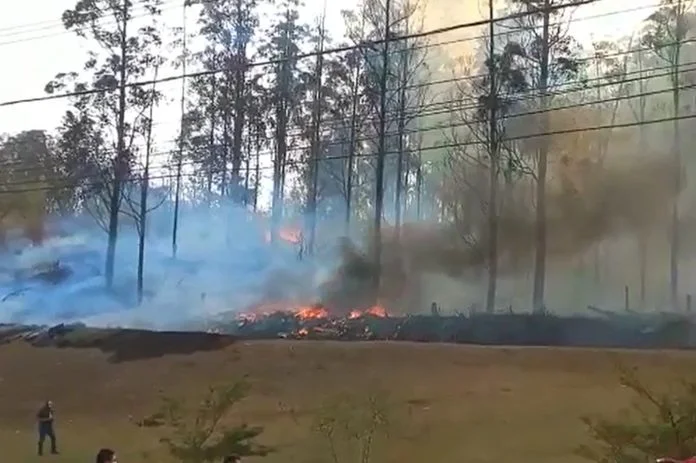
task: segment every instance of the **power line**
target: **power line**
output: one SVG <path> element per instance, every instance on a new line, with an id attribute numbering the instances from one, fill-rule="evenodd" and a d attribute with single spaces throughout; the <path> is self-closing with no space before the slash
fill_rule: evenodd
<path id="1" fill-rule="evenodd" d="M 391 37 L 387 40 L 394 42 L 442 34 L 463 29 L 484 26 L 492 22 L 497 23 L 523 18 L 535 13 L 533 12 L 520 12 L 498 18 L 482 20 L 464 23 L 401 36 Z M 274 59 L 250 63 L 248 68 L 275 65 L 285 62 L 290 62 L 312 57 L 316 57 L 319 53 L 328 54 L 341 53 L 358 49 L 369 48 L 385 43 L 385 39 L 375 39 L 356 45 L 342 46 L 320 52 L 314 51 L 303 53 L 293 57 Z M 121 86 L 110 88 L 90 89 L 53 95 L 48 95 L 1 102 L 0 107 L 5 107 L 36 102 L 46 101 L 113 92 Z M 128 88 L 175 81 L 182 79 L 208 76 L 226 72 L 228 69 L 213 69 L 143 81 L 127 83 L 123 85 Z M 598 2 L 600 0 L 578 0 L 572 3 L 551 6 L 548 10 L 552 12 Z"/>
<path id="2" fill-rule="evenodd" d="M 654 125 L 677 121 L 696 119 L 696 114 L 667 117 L 649 120 L 582 127 L 519 135 L 505 138 L 504 142 L 522 141 L 537 138 L 552 136 L 630 128 Z M 420 148 L 419 151 L 443 150 L 474 146 L 480 146 L 486 143 L 479 141 L 469 141 L 434 145 Z M 61 190 L 75 188 L 75 185 L 62 185 L 20 189 L 0 190 L 0 194 L 14 194 L 32 192 Z M 317 161 L 324 162 L 347 159 L 352 155 L 335 155 L 321 158 Z M 358 153 L 351 156 L 355 158 L 375 158 L 377 153 Z M 302 166 L 306 164 L 303 160 L 290 160 L 286 165 L 291 167 Z M 150 180 L 170 179 L 175 178 L 176 174 L 150 177 Z M 17 182 L 13 185 L 18 185 L 47 182 L 45 179 L 28 182 Z M 102 186 L 108 182 L 102 180 L 85 186 Z M 388 151 L 383 155 L 397 155 L 398 151 Z M 262 166 L 259 170 L 269 170 L 275 166 Z M 132 178 L 127 181 L 140 181 L 140 178 Z M 191 177 L 199 174 L 193 173 L 185 176 Z M 94 176 L 87 176 L 82 179 L 90 179 Z M 84 184 L 77 187 L 85 187 Z"/>
<path id="3" fill-rule="evenodd" d="M 0 42 L 0 46 L 4 46 L 27 42 L 66 35 L 75 33 L 73 30 L 66 29 L 61 20 L 56 20 L 57 24 L 55 26 L 26 31 L 21 31 L 5 34 L 0 33 L 0 39 L 7 37 L 17 36 L 33 32 L 38 32 L 47 31 L 56 28 L 62 28 L 60 32 L 7 41 Z M 101 26 L 110 26 L 119 24 L 119 22 L 110 17 L 102 17 L 93 24 Z M 154 18 L 158 17 L 152 15 L 147 11 L 143 11 L 138 14 L 134 14 L 130 16 L 129 21 L 150 16 Z M 173 4 L 179 0 L 167 0 L 160 5 L 162 6 L 171 5 L 161 9 L 161 11 L 167 11 L 178 6 Z M 145 0 L 140 1 L 147 2 Z"/>
<path id="4" fill-rule="evenodd" d="M 675 89 L 669 88 L 637 93 L 631 93 L 609 98 L 598 99 L 542 109 L 512 113 L 500 117 L 499 120 L 506 120 L 590 106 L 670 93 Z M 453 129 L 479 123 L 485 122 L 485 119 L 472 119 L 457 123 L 441 124 L 413 129 L 406 129 L 401 135 L 420 134 L 435 130 Z M 13 174 L 17 173 L 42 172 L 46 167 L 41 164 L 32 165 L 21 161 L 0 162 L 0 168 L 15 165 L 19 166 L 19 169 L 12 169 Z M 455 105 L 446 107 L 442 110 L 428 113 L 412 113 L 417 117 L 451 113 L 455 111 L 464 111 L 478 109 L 480 104 L 459 106 Z M 636 79 L 625 79 L 616 83 L 608 83 L 614 86 L 651 78 L 671 76 L 671 71 L 661 74 L 654 74 Z M 195 154 L 199 152 L 208 152 L 214 148 L 225 147 L 222 143 L 187 149 L 186 154 Z M 322 143 L 322 150 L 335 146 L 343 146 L 347 145 L 347 140 L 337 140 Z M 309 150 L 309 144 L 289 147 L 289 153 Z M 679 73 L 687 73 L 696 71 L 696 61 L 683 64 L 695 66 L 687 68 L 682 67 Z M 173 154 L 175 149 L 151 153 L 151 158 Z M 374 136 L 358 137 L 356 142 L 374 142 Z M 511 102 L 519 102 L 529 100 L 526 94 L 516 98 L 511 98 Z M 677 87 L 679 91 L 694 88 L 693 84 Z M 400 132 L 387 132 L 384 136 L 389 137 L 399 136 Z M 266 155 L 273 154 L 273 150 L 262 150 L 258 155 Z M 556 97 L 566 95 L 571 92 L 559 92 L 550 94 Z M 590 92 L 601 86 L 581 89 Z M 176 138 L 163 143 L 179 143 Z M 454 100 L 449 100 L 441 103 L 451 105 Z M 135 146 L 136 150 L 144 149 L 144 146 Z M 192 161 L 191 164 L 201 163 L 206 161 Z M 641 72 L 647 72 L 655 68 L 650 68 Z M 113 154 L 116 150 L 111 150 L 107 152 Z M 171 166 L 159 166 L 163 168 L 171 168 Z M 289 134 L 290 137 L 302 134 Z M 43 180 L 36 180 L 31 182 L 40 182 Z"/>
<path id="5" fill-rule="evenodd" d="M 641 70 L 627 71 L 623 73 L 620 79 L 615 81 L 608 80 L 607 76 L 601 76 L 590 78 L 579 77 L 581 78 L 566 80 L 547 86 L 548 89 L 567 87 L 574 87 L 567 90 L 555 92 L 547 92 L 550 97 L 563 97 L 571 93 L 584 92 L 645 80 L 671 76 L 670 65 L 646 67 Z M 445 114 L 455 110 L 465 110 L 479 107 L 475 97 L 467 97 L 471 103 L 461 106 L 452 106 L 452 100 L 437 101 L 423 105 L 405 113 L 406 117 L 429 117 Z M 416 89 L 448 83 L 457 84 L 485 77 L 487 74 L 478 74 L 450 78 L 433 82 L 431 81 L 407 86 L 408 89 Z M 508 97 L 509 102 L 518 103 L 535 99 L 541 95 L 539 91 L 531 89 L 522 94 Z M 350 116 L 341 116 L 322 120 L 323 129 L 330 129 L 339 127 L 350 120 Z M 633 49 L 612 54 L 604 57 L 616 57 L 629 55 L 637 51 Z M 373 123 L 377 120 L 376 116 L 361 118 L 362 124 Z M 288 132 L 287 137 L 300 137 L 304 135 L 300 132 Z M 175 122 L 165 122 L 159 121 L 152 124 L 156 127 Z M 680 74 L 695 71 L 690 68 L 680 68 Z M 682 67 L 696 64 L 696 61 L 681 63 Z M 576 61 L 590 61 L 596 58 L 580 58 Z M 668 72 L 655 75 L 653 71 L 668 70 Z M 387 112 L 390 116 L 397 114 L 397 110 Z M 601 82 L 588 88 L 587 83 Z M 638 78 L 626 78 L 629 76 L 638 74 Z M 181 122 L 178 117 L 176 123 Z M 442 108 L 437 110 L 429 108 Z"/>

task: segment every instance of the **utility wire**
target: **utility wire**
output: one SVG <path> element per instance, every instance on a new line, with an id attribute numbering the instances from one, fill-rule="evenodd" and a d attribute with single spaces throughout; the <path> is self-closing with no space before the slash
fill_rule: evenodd
<path id="1" fill-rule="evenodd" d="M 550 131 L 505 137 L 505 142 L 522 141 L 537 138 L 552 136 L 630 128 L 654 125 L 677 121 L 696 119 L 696 113 L 687 115 L 676 116 L 648 120 L 623 123 L 607 124 Z M 484 141 L 470 141 L 439 144 L 420 148 L 419 151 L 441 150 L 484 145 Z M 0 190 L 0 194 L 12 194 L 43 191 L 50 191 L 75 188 L 74 184 L 69 185 L 39 187 L 35 188 Z M 319 158 L 320 162 L 348 159 L 349 155 L 336 155 Z M 306 162 L 302 160 L 290 160 L 286 164 L 291 167 L 305 166 Z M 378 153 L 361 153 L 352 155 L 355 158 L 375 158 Z M 151 177 L 150 180 L 172 179 L 176 177 L 176 173 Z M 78 189 L 87 186 L 101 186 L 109 182 L 101 181 L 84 185 L 77 185 Z M 45 182 L 47 180 L 38 180 L 31 182 L 17 182 L 12 185 L 20 185 Z M 397 155 L 399 151 L 388 151 L 383 155 Z M 197 175 L 196 173 L 182 174 L 188 177 Z M 264 166 L 263 170 L 271 169 L 275 166 Z M 92 179 L 92 175 L 76 179 Z M 137 178 L 132 178 L 125 181 L 141 181 Z"/>
<path id="2" fill-rule="evenodd" d="M 426 31 L 388 38 L 389 42 L 396 42 L 446 33 L 463 29 L 488 25 L 491 22 L 498 23 L 526 17 L 536 13 L 524 11 L 526 12 L 516 13 L 498 18 L 462 23 L 450 26 L 433 29 Z M 113 92 L 121 86 L 115 86 L 108 88 L 98 88 L 52 95 L 0 102 L 0 107 L 4 107 L 30 103 Z M 229 71 L 226 68 L 200 71 L 191 73 L 175 75 L 152 80 L 133 82 L 123 84 L 128 88 L 180 80 L 180 79 L 200 77 L 213 75 Z M 299 54 L 293 57 L 254 62 L 249 64 L 248 68 L 275 65 L 285 62 L 290 62 L 317 56 L 320 52 L 313 51 Z M 321 52 L 323 54 L 339 53 L 364 48 L 371 48 L 385 43 L 385 39 L 377 39 L 364 42 L 358 45 L 341 46 Z M 549 8 L 551 12 L 595 3 L 600 0 L 578 0 L 572 3 L 556 5 Z"/>
<path id="3" fill-rule="evenodd" d="M 585 107 L 671 93 L 674 89 L 670 88 L 631 94 L 618 95 L 614 97 L 593 100 L 535 110 L 518 112 L 500 116 L 497 120 L 501 121 Z M 423 133 L 438 130 L 453 129 L 487 122 L 484 118 L 476 118 L 469 120 L 462 120 L 456 123 L 441 124 L 404 130 L 403 135 L 419 135 Z M 46 166 L 40 163 L 32 164 L 20 161 L 10 161 L 0 163 L 0 168 L 9 167 L 13 175 L 34 172 L 45 172 Z M 210 145 L 200 146 L 184 151 L 189 155 L 208 152 L 212 149 L 225 147 L 223 143 Z M 347 146 L 348 140 L 336 140 L 322 143 L 323 150 L 332 146 Z M 150 154 L 151 158 L 166 156 L 172 157 L 177 149 L 171 149 Z M 447 109 L 446 112 L 473 110 L 480 108 L 480 105 L 464 107 L 454 107 L 454 109 Z M 288 152 L 305 152 L 311 147 L 303 145 L 289 148 Z M 184 166 L 204 164 L 206 160 L 183 161 Z M 356 139 L 361 142 L 374 142 L 376 136 L 369 136 Z M 693 89 L 695 85 L 691 84 L 677 87 L 678 91 Z M 696 60 L 692 68 L 682 68 L 681 72 L 689 72 L 696 71 Z M 388 132 L 384 135 L 388 138 L 398 136 L 400 132 Z M 43 179 L 31 180 L 27 183 L 40 183 L 49 180 Z M 259 155 L 265 155 L 272 154 L 272 150 L 259 151 Z M 323 157 L 319 160 L 341 159 L 341 157 Z M 164 143 L 178 144 L 178 139 L 175 138 Z M 171 165 L 155 167 L 157 168 L 172 169 Z M 10 182 L 6 184 L 22 184 L 25 182 Z M 12 164 L 21 168 L 12 169 Z M 135 149 L 145 149 L 141 145 Z M 301 164 L 303 161 L 292 161 Z M 114 154 L 115 149 L 108 152 Z M 670 76 L 670 72 L 663 75 Z M 138 174 L 135 170 L 132 174 Z"/>

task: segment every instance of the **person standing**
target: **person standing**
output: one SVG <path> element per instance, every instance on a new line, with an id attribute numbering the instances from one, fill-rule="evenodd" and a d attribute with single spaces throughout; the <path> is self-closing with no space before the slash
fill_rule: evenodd
<path id="1" fill-rule="evenodd" d="M 54 412 L 52 403 L 49 399 L 40 409 L 37 414 L 38 428 L 39 437 L 38 444 L 38 454 L 39 456 L 43 455 L 43 445 L 46 438 L 49 437 L 51 444 L 51 454 L 58 454 L 56 438 L 54 430 Z"/>

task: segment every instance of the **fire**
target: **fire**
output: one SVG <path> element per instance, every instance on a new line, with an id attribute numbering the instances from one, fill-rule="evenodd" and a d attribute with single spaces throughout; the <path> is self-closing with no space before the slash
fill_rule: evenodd
<path id="1" fill-rule="evenodd" d="M 295 317 L 302 319 L 324 319 L 329 318 L 329 312 L 321 306 L 310 306 L 301 308 L 295 312 Z"/>
<path id="2" fill-rule="evenodd" d="M 301 244 L 303 237 L 302 232 L 299 228 L 295 227 L 283 227 L 278 230 L 278 238 L 290 244 L 297 245 Z M 270 244 L 271 241 L 271 234 L 270 230 L 265 232 L 265 241 Z"/>
<path id="3" fill-rule="evenodd" d="M 309 321 L 310 320 L 326 320 L 334 318 L 329 310 L 320 304 L 300 304 L 283 302 L 268 303 L 260 304 L 245 311 L 237 315 L 237 319 L 241 322 L 250 323 L 271 315 L 284 313 L 293 316 L 299 320 Z M 387 311 L 382 305 L 376 305 L 364 310 L 357 309 L 350 311 L 347 318 L 352 320 L 365 317 L 386 318 L 390 316 Z"/>
<path id="4" fill-rule="evenodd" d="M 382 306 L 376 305 L 363 311 L 357 310 L 352 310 L 349 314 L 348 319 L 355 319 L 360 318 L 366 316 L 371 316 L 379 318 L 384 318 L 388 317 L 387 311 Z"/>

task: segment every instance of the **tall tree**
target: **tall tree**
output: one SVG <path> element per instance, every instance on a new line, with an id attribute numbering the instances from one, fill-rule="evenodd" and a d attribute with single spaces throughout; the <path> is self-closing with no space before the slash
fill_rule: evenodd
<path id="1" fill-rule="evenodd" d="M 566 81 L 578 73 L 580 62 L 576 59 L 577 46 L 574 40 L 568 34 L 568 11 L 576 2 L 572 0 L 511 0 L 515 10 L 526 14 L 515 21 L 521 30 L 515 38 L 525 50 L 530 86 L 537 91 L 539 95 L 537 107 L 540 114 L 538 127 L 540 135 L 548 132 L 549 118 L 552 96 L 548 91 L 549 86 L 561 81 Z M 537 311 L 543 310 L 545 305 L 544 298 L 546 274 L 547 242 L 547 179 L 549 148 L 549 137 L 541 135 L 535 142 L 535 170 L 536 190 L 535 194 L 536 218 L 533 291 L 532 298 L 533 309 Z"/>
<path id="2" fill-rule="evenodd" d="M 45 87 L 47 92 L 52 93 L 69 85 L 77 92 L 95 88 L 99 93 L 82 94 L 74 98 L 75 106 L 90 111 L 98 122 L 101 130 L 106 131 L 108 127 L 115 127 L 115 134 L 110 135 L 110 148 L 114 154 L 112 164 L 109 168 L 111 179 L 104 187 L 108 189 L 108 242 L 105 267 L 106 286 L 111 287 L 114 279 L 115 256 L 124 184 L 127 180 L 136 149 L 133 143 L 136 134 L 143 129 L 141 118 L 151 99 L 149 91 L 131 83 L 146 76 L 149 70 L 159 59 L 158 54 L 161 40 L 155 21 L 160 14 L 160 0 L 144 0 L 136 4 L 131 0 L 79 0 L 73 9 L 66 10 L 62 17 L 65 28 L 94 43 L 99 51 L 90 52 L 84 70 L 91 74 L 90 81 L 82 81 L 78 73 L 60 74 Z M 143 12 L 151 20 L 145 25 L 133 31 L 132 18 Z"/>
<path id="3" fill-rule="evenodd" d="M 379 127 L 377 135 L 378 139 L 377 158 L 375 177 L 375 189 L 373 225 L 374 265 L 373 288 L 375 301 L 379 298 L 381 274 L 382 270 L 382 220 L 384 200 L 384 176 L 386 157 L 386 139 L 387 117 L 388 83 L 390 63 L 389 48 L 391 37 L 391 16 L 392 0 L 386 0 L 385 9 L 384 31 L 383 35 L 381 69 L 379 85 L 379 105 L 378 121 Z"/>
<path id="4" fill-rule="evenodd" d="M 188 3 L 184 2 L 182 9 L 182 46 L 181 67 L 182 71 L 181 78 L 180 115 L 179 149 L 175 159 L 176 165 L 176 170 L 174 208 L 174 212 L 172 230 L 172 257 L 176 259 L 178 248 L 178 227 L 179 219 L 181 190 L 184 149 L 185 131 L 186 125 L 185 121 L 186 117 L 186 83 L 187 77 L 186 73 L 188 58 L 188 52 L 186 32 L 187 12 Z M 151 129 L 148 124 L 148 141 L 149 141 Z M 149 151 L 149 143 L 147 148 Z"/>
<path id="5" fill-rule="evenodd" d="M 638 71 L 638 79 L 636 89 L 638 93 L 637 100 L 629 101 L 630 107 L 637 122 L 640 123 L 638 145 L 642 150 L 647 146 L 646 121 L 648 97 L 646 93 L 649 87 L 648 74 L 645 69 L 644 52 L 640 47 L 635 54 L 635 58 Z M 645 308 L 647 293 L 648 240 L 649 232 L 644 224 L 639 224 L 637 242 L 639 261 L 639 299 L 642 308 Z"/>
<path id="6" fill-rule="evenodd" d="M 156 82 L 158 74 L 158 68 L 156 68 L 154 74 L 155 78 L 152 87 L 152 99 L 150 105 L 147 121 L 145 156 L 143 163 L 143 170 L 140 185 L 140 201 L 138 206 L 136 223 L 138 227 L 139 242 L 138 249 L 137 290 L 137 295 L 138 303 L 142 305 L 144 294 L 144 277 L 145 255 L 145 244 L 147 233 L 147 216 L 149 212 L 148 205 L 150 181 L 151 154 L 152 150 L 152 134 L 154 110 L 156 99 Z"/>
<path id="7" fill-rule="evenodd" d="M 470 247 L 479 262 L 487 267 L 487 291 L 485 305 L 487 312 L 494 312 L 496 298 L 498 274 L 500 214 L 505 198 L 501 198 L 501 177 L 509 189 L 516 174 L 524 173 L 519 156 L 511 142 L 506 140 L 507 118 L 519 97 L 527 88 L 525 69 L 523 65 L 526 53 L 516 42 L 510 42 L 499 49 L 494 22 L 490 21 L 482 68 L 474 73 L 480 77 L 464 80 L 458 84 L 452 99 L 451 149 L 446 159 L 448 168 L 443 199 L 449 204 L 454 221 L 466 245 Z M 489 5 L 489 16 L 494 19 L 493 1 Z"/>
<path id="8" fill-rule="evenodd" d="M 267 39 L 259 46 L 259 55 L 273 63 L 271 75 L 268 83 L 270 87 L 271 110 L 268 116 L 269 122 L 273 130 L 274 155 L 273 168 L 273 188 L 271 210 L 271 242 L 276 244 L 279 225 L 283 215 L 283 204 L 285 180 L 289 151 L 289 131 L 301 106 L 299 101 L 303 93 L 301 88 L 305 72 L 299 67 L 298 58 L 307 37 L 307 27 L 299 21 L 299 0 L 282 0 L 276 5 L 277 13 L 265 35 Z"/>
<path id="9" fill-rule="evenodd" d="M 680 130 L 680 105 L 682 91 L 680 87 L 682 83 L 681 66 L 683 48 L 689 32 L 689 22 L 687 16 L 687 12 L 692 3 L 690 0 L 661 0 L 659 8 L 647 18 L 644 34 L 642 39 L 643 43 L 652 49 L 656 55 L 670 66 L 670 80 L 672 92 L 673 133 L 672 152 L 674 167 L 673 179 L 674 197 L 671 207 L 670 266 L 670 288 L 671 304 L 674 309 L 679 309 L 679 274 L 680 228 L 679 196 L 682 189 L 682 152 Z"/>
<path id="10" fill-rule="evenodd" d="M 427 80 L 431 77 L 427 63 L 428 44 L 422 39 L 410 38 L 411 34 L 423 32 L 422 16 L 419 11 L 419 4 L 410 0 L 405 0 L 397 9 L 398 19 L 393 35 L 403 37 L 395 46 L 393 70 L 395 83 L 394 90 L 396 102 L 394 111 L 396 122 L 396 139 L 395 143 L 396 159 L 394 170 L 394 216 L 396 237 L 399 238 L 408 191 L 408 177 L 413 155 L 413 147 L 417 144 L 416 139 L 423 136 L 417 128 L 418 122 L 427 118 L 426 102 L 431 94 Z"/>
<path id="11" fill-rule="evenodd" d="M 305 251 L 309 255 L 313 254 L 315 246 L 317 223 L 317 207 L 319 176 L 320 148 L 322 129 L 321 125 L 322 121 L 324 74 L 324 53 L 326 42 L 326 1 L 323 12 L 318 22 L 318 28 L 316 54 L 316 65 L 312 84 L 313 89 L 310 152 L 309 164 L 310 180 L 308 191 L 306 217 L 307 221 L 306 230 L 308 234 Z"/>
<path id="12" fill-rule="evenodd" d="M 494 0 L 489 0 L 489 31 L 488 72 L 489 88 L 487 101 L 489 126 L 488 131 L 489 181 L 488 214 L 488 257 L 487 261 L 488 271 L 488 283 L 486 301 L 486 311 L 490 313 L 494 312 L 497 286 L 498 254 L 498 179 L 500 167 L 498 131 L 498 109 L 497 80 L 495 58 L 496 54 L 495 25 L 495 17 Z"/>

